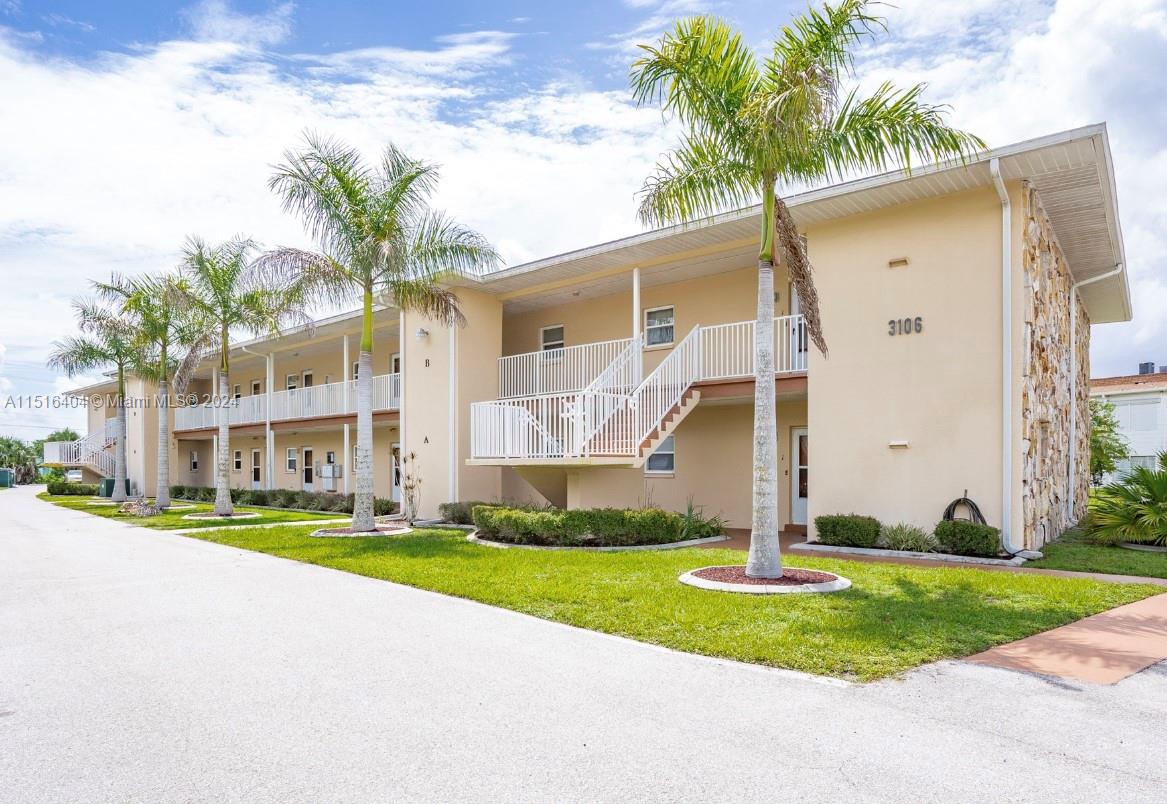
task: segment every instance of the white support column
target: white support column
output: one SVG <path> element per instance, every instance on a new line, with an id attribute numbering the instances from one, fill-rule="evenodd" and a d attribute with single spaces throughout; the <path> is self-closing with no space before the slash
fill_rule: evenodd
<path id="1" fill-rule="evenodd" d="M 268 352 L 266 361 L 265 408 L 265 488 L 271 491 L 274 487 L 274 460 L 275 452 L 271 424 L 273 397 L 274 373 L 274 352 Z"/>
<path id="2" fill-rule="evenodd" d="M 351 472 L 352 451 L 350 440 L 350 425 L 346 422 L 343 426 L 343 444 L 344 456 L 342 464 L 343 480 L 343 493 L 347 495 L 350 491 L 349 480 Z"/>
<path id="3" fill-rule="evenodd" d="M 639 267 L 634 267 L 632 273 L 632 337 L 634 340 L 640 336 L 641 332 L 642 313 L 641 312 L 641 296 L 640 273 Z M 637 380 L 642 379 L 643 369 L 643 359 L 636 361 Z"/>
<path id="4" fill-rule="evenodd" d="M 401 309 L 399 316 L 398 336 L 399 344 L 401 380 L 400 388 L 399 421 L 399 441 L 402 456 L 408 455 L 408 450 L 406 436 L 406 415 L 407 411 L 406 392 L 407 353 L 405 335 L 405 312 Z"/>

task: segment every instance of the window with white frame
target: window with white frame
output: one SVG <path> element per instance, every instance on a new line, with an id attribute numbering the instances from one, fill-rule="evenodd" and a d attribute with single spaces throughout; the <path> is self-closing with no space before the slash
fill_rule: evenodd
<path id="1" fill-rule="evenodd" d="M 675 318 L 673 306 L 668 306 L 645 310 L 645 325 L 644 330 L 646 346 L 668 345 L 674 343 L 674 328 Z"/>
<path id="2" fill-rule="evenodd" d="M 242 397 L 241 390 L 241 384 L 233 384 L 233 399 L 238 400 Z"/>
<path id="3" fill-rule="evenodd" d="M 392 353 L 390 359 L 390 374 L 397 374 L 401 373 L 401 353 Z"/>
<path id="4" fill-rule="evenodd" d="M 233 455 L 233 470 L 239 473 L 242 469 L 242 450 L 234 450 Z"/>
<path id="5" fill-rule="evenodd" d="M 355 381 L 358 379 L 359 373 L 359 362 L 353 362 L 352 367 L 352 380 Z"/>
<path id="6" fill-rule="evenodd" d="M 563 349 L 565 345 L 565 329 L 563 325 L 553 325 L 555 326 L 544 327 L 540 329 L 540 342 L 542 351 L 550 351 Z"/>
<path id="7" fill-rule="evenodd" d="M 199 468 L 199 460 L 198 451 L 192 449 L 189 454 L 189 468 L 191 472 L 197 472 Z"/>
<path id="8" fill-rule="evenodd" d="M 659 447 L 648 459 L 645 470 L 650 473 L 657 473 L 672 474 L 675 469 L 675 441 L 674 436 L 670 435 L 662 441 Z"/>
<path id="9" fill-rule="evenodd" d="M 296 473 L 298 469 L 298 448 L 294 447 L 286 448 L 286 473 Z"/>
<path id="10" fill-rule="evenodd" d="M 260 395 L 262 392 L 262 381 L 258 380 L 251 380 L 251 395 L 254 396 Z"/>
<path id="11" fill-rule="evenodd" d="M 297 390 L 299 386 L 299 374 L 288 374 L 286 377 L 286 390 L 292 391 L 293 390 Z"/>

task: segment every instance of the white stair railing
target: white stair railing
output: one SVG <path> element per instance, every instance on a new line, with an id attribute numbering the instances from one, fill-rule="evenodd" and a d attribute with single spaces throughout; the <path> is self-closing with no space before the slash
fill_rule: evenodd
<path id="1" fill-rule="evenodd" d="M 79 440 L 70 442 L 47 442 L 44 446 L 44 459 L 46 463 L 67 466 L 85 466 L 108 478 L 114 474 L 114 455 L 109 449 L 116 441 L 117 424 L 116 419 L 109 419 L 101 429 Z"/>
<path id="2" fill-rule="evenodd" d="M 628 348 L 629 338 L 606 341 L 502 357 L 498 359 L 499 381 L 499 398 L 509 398 L 573 392 L 585 388 Z"/>

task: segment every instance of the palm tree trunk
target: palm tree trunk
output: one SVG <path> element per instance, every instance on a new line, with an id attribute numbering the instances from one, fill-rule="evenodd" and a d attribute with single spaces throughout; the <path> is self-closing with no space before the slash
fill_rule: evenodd
<path id="1" fill-rule="evenodd" d="M 352 525 L 353 531 L 373 531 L 376 527 L 374 515 L 374 481 L 372 459 L 373 440 L 372 415 L 372 291 L 366 287 L 364 295 L 364 315 L 361 348 L 358 361 L 357 398 L 357 449 L 355 463 L 355 477 L 356 481 Z"/>
<path id="2" fill-rule="evenodd" d="M 157 411 L 158 421 L 157 467 L 155 504 L 157 508 L 162 509 L 168 508 L 170 504 L 169 489 L 169 467 L 170 463 L 168 409 L 168 394 L 169 388 L 167 379 L 164 374 L 159 382 Z"/>
<path id="3" fill-rule="evenodd" d="M 118 366 L 118 386 L 116 402 L 116 426 L 114 486 L 110 499 L 115 502 L 125 502 L 127 498 L 126 486 L 127 468 L 127 455 L 126 444 L 127 420 L 124 402 L 125 392 L 125 382 L 124 367 Z"/>
<path id="4" fill-rule="evenodd" d="M 780 578 L 783 574 L 779 537 L 777 494 L 777 437 L 774 360 L 774 278 L 773 257 L 774 235 L 774 179 L 768 177 L 763 186 L 763 219 L 762 244 L 758 264 L 757 320 L 755 326 L 755 378 L 752 512 L 752 526 L 746 573 L 749 577 Z"/>
<path id="5" fill-rule="evenodd" d="M 230 409 L 228 404 L 229 378 L 226 371 L 220 369 L 217 413 L 218 421 L 218 447 L 216 459 L 216 496 L 213 512 L 220 516 L 230 516 L 233 512 L 229 481 L 229 458 L 230 454 L 229 433 L 229 417 Z"/>

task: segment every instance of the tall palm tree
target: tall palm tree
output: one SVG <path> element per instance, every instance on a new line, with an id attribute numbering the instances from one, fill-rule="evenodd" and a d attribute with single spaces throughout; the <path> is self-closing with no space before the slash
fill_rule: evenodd
<path id="1" fill-rule="evenodd" d="M 374 294 L 385 293 L 399 309 L 415 311 L 446 325 L 465 323 L 455 294 L 438 283 L 444 274 L 481 272 L 497 263 L 496 252 L 482 236 L 429 208 L 428 201 L 439 177 L 435 165 L 411 158 L 390 144 L 376 167 L 366 165 L 356 150 L 341 143 L 309 134 L 302 150 L 285 152 L 285 163 L 278 166 L 268 185 L 282 198 L 286 210 L 301 215 L 320 252 L 280 247 L 259 260 L 273 275 L 300 282 L 318 300 L 341 304 L 359 297 L 363 313 L 357 384 L 357 451 L 354 474 L 356 481 L 352 528 L 357 531 L 375 530 L 372 452 L 372 371 Z"/>
<path id="2" fill-rule="evenodd" d="M 774 389 L 773 297 L 775 238 L 798 294 L 810 337 L 825 358 L 827 351 L 808 255 L 787 206 L 777 194 L 779 184 L 809 183 L 895 163 L 910 168 L 913 156 L 962 159 L 984 145 L 979 138 L 945 125 L 942 108 L 922 103 L 923 84 L 901 91 L 886 82 L 866 98 L 853 91 L 841 98 L 841 85 L 852 74 L 852 48 L 882 28 L 882 20 L 867 14 L 867 0 L 846 0 L 811 10 L 781 30 L 768 56 L 760 60 L 726 22 L 708 16 L 683 19 L 654 46 L 640 46 L 646 52 L 631 67 L 632 90 L 638 104 L 658 104 L 688 129 L 680 144 L 660 161 L 642 190 L 639 216 L 645 223 L 677 222 L 752 202 L 760 196 L 762 202 L 755 354 L 756 371 L 752 527 L 747 576 L 782 577 L 777 508 L 777 439 Z"/>
<path id="3" fill-rule="evenodd" d="M 109 283 L 94 283 L 99 294 L 132 318 L 135 345 L 140 349 L 140 362 L 137 373 L 141 378 L 156 384 L 157 437 L 156 508 L 169 508 L 170 453 L 168 416 L 171 389 L 181 397 L 212 338 L 194 314 L 196 310 L 181 303 L 184 288 L 179 279 L 172 274 L 129 278 L 114 276 Z"/>
<path id="4" fill-rule="evenodd" d="M 47 362 L 49 368 L 63 371 L 70 377 L 87 371 L 115 369 L 117 379 L 117 391 L 114 403 L 116 412 L 115 439 L 115 483 L 111 499 L 116 502 L 123 502 L 127 499 L 126 486 L 127 461 L 126 456 L 126 414 L 125 405 L 127 373 L 138 368 L 139 356 L 133 341 L 133 331 L 128 317 L 113 307 L 91 300 L 74 300 L 74 305 L 82 335 L 68 337 L 54 343 Z"/>
<path id="5" fill-rule="evenodd" d="M 253 240 L 238 237 L 213 246 L 196 237 L 191 237 L 184 249 L 181 276 L 174 286 L 182 302 L 205 328 L 203 335 L 191 337 L 209 337 L 219 359 L 219 385 L 217 397 L 218 450 L 216 457 L 216 495 L 213 513 L 228 517 L 233 513 L 229 472 L 230 446 L 229 442 L 230 336 L 233 331 L 244 330 L 255 335 L 276 334 L 286 325 L 308 325 L 298 283 L 279 285 L 270 283 L 250 259 L 257 249 Z"/>

